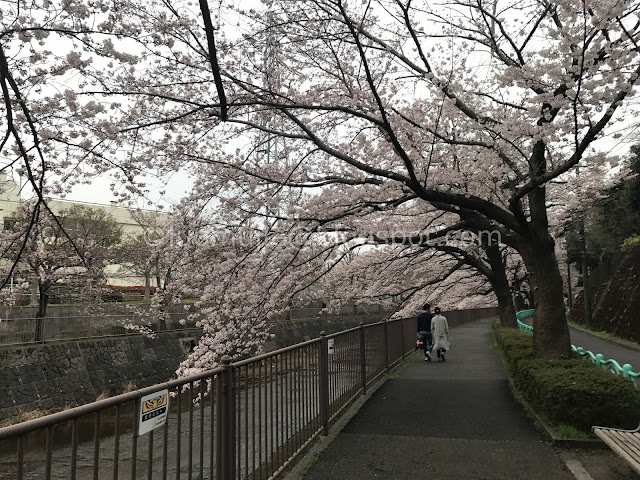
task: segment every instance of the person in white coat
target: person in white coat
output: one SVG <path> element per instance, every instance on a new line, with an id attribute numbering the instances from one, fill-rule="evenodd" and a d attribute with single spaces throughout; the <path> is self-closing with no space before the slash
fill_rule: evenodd
<path id="1" fill-rule="evenodd" d="M 445 361 L 445 352 L 450 350 L 450 340 L 448 323 L 446 317 L 442 316 L 440 307 L 436 307 L 434 310 L 435 315 L 432 319 L 431 324 L 431 330 L 433 342 L 433 350 L 435 350 L 440 361 Z"/>

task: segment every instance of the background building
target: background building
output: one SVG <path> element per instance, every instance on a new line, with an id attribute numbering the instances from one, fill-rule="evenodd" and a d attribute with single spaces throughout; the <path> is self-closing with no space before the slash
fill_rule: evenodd
<path id="1" fill-rule="evenodd" d="M 149 236 L 152 241 L 148 225 L 144 226 L 144 219 L 151 219 L 156 226 L 162 226 L 168 219 L 168 213 L 154 211 L 129 208 L 116 205 L 114 201 L 109 205 L 86 202 L 81 202 L 59 199 L 52 199 L 47 202 L 54 213 L 66 210 L 75 205 L 81 205 L 92 209 L 101 210 L 111 216 L 121 228 L 123 241 L 126 237 Z M 5 229 L 6 221 L 14 215 L 23 202 L 20 193 L 20 186 L 11 178 L 4 173 L 0 173 L 0 229 Z M 105 270 L 107 277 L 107 284 L 119 286 L 145 286 L 145 277 L 131 273 L 131 269 L 123 265 L 115 264 L 108 266 Z"/>

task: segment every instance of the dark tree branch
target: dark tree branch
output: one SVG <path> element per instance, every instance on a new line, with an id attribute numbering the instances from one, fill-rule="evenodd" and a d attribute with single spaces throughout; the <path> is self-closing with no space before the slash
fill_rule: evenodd
<path id="1" fill-rule="evenodd" d="M 217 57 L 217 51 L 215 43 L 214 30 L 207 0 L 199 0 L 200 8 L 204 22 L 208 45 L 209 55 L 208 55 L 211 66 L 218 95 L 220 102 L 221 120 L 226 121 L 228 117 L 228 110 L 227 101 L 222 80 L 219 64 Z"/>

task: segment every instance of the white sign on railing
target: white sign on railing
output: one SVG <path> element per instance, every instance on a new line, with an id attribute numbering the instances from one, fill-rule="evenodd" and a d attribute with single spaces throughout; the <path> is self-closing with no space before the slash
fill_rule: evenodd
<path id="1" fill-rule="evenodd" d="M 168 388 L 145 396 L 141 398 L 140 405 L 139 425 L 138 434 L 139 436 L 147 433 L 156 428 L 165 424 L 168 415 L 169 401 L 169 395 Z"/>
<path id="2" fill-rule="evenodd" d="M 328 354 L 333 354 L 334 352 L 335 339 L 333 338 L 331 338 L 327 340 L 328 350 Z"/>

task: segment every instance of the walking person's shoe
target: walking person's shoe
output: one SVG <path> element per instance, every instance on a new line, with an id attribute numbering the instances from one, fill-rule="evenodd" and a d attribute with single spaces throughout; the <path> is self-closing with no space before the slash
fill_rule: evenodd
<path id="1" fill-rule="evenodd" d="M 431 360 L 430 354 L 427 350 L 427 352 L 425 352 L 425 359 L 423 360 L 428 361 L 430 362 Z"/>
<path id="2" fill-rule="evenodd" d="M 445 360 L 445 354 L 444 350 L 441 354 L 441 358 L 444 363 Z"/>

